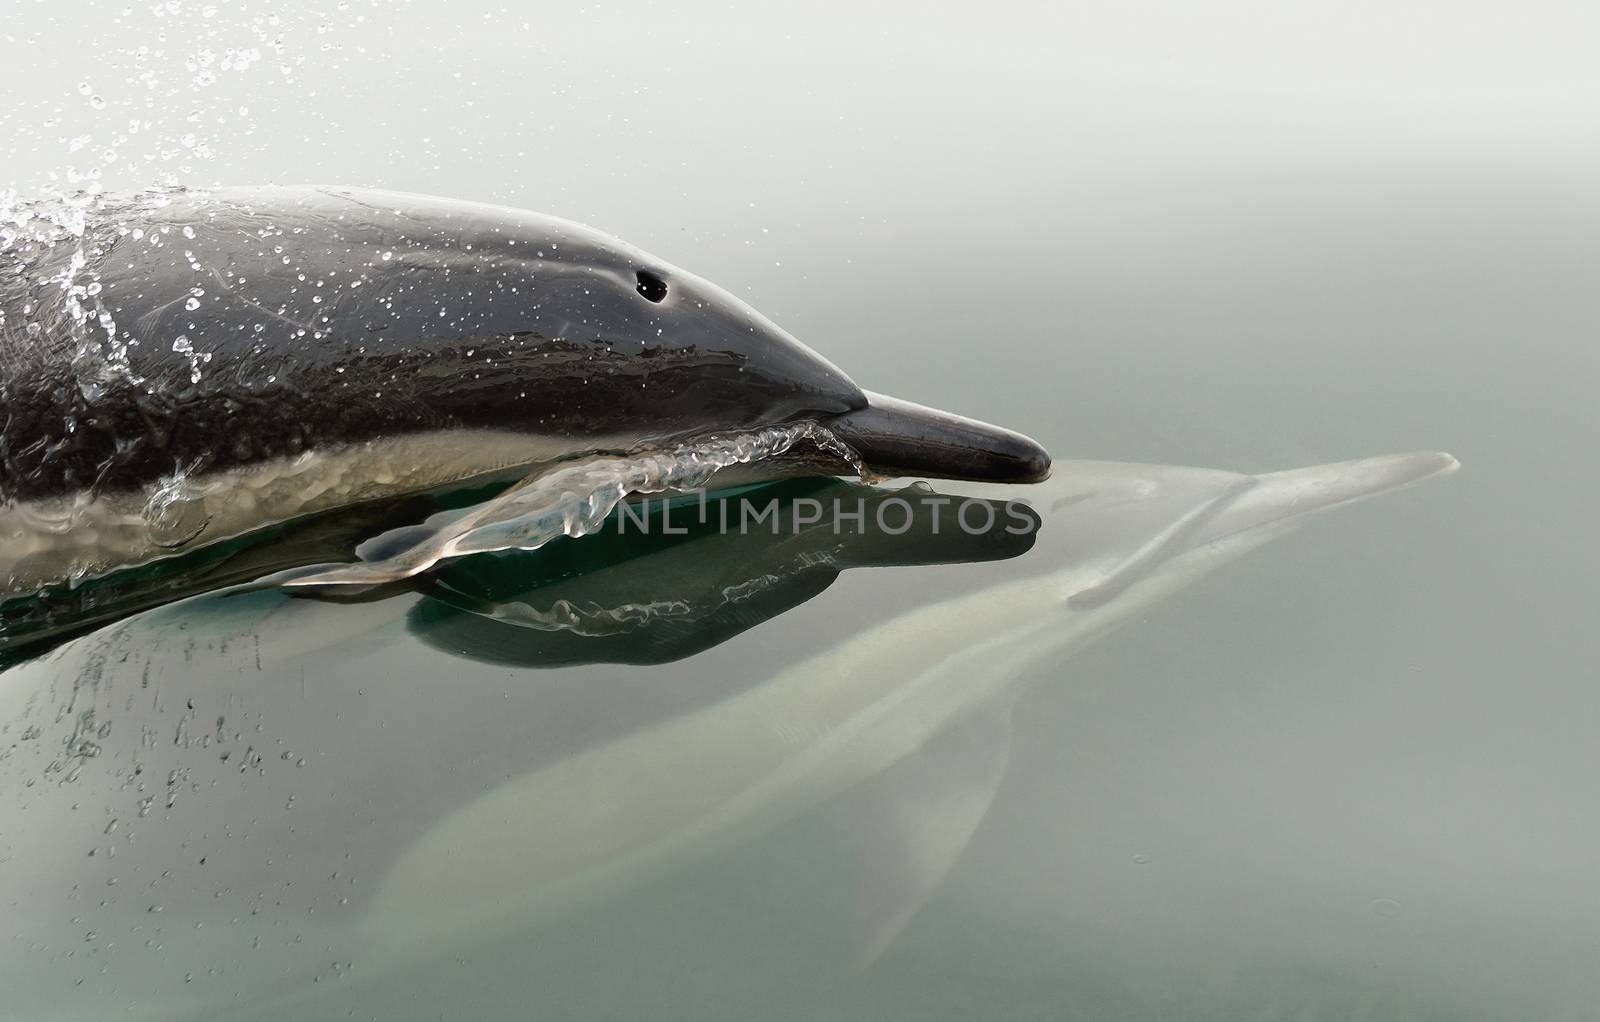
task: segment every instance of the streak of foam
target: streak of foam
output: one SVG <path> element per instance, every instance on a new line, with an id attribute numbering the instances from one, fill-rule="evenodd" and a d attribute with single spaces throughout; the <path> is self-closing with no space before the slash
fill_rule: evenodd
<path id="1" fill-rule="evenodd" d="M 695 609 L 683 600 L 667 600 L 625 604 L 615 607 L 606 607 L 591 602 L 579 603 L 559 598 L 546 610 L 524 602 L 508 602 L 490 605 L 486 610 L 474 610 L 481 616 L 519 627 L 548 632 L 567 632 L 590 637 L 600 637 L 629 633 L 663 618 L 688 616 Z"/>
<path id="2" fill-rule="evenodd" d="M 0 331 L 36 339 L 68 342 L 80 387 L 91 401 L 100 387 L 116 377 L 138 383 L 127 362 L 131 334 L 119 328 L 111 309 L 104 302 L 98 268 L 112 243 L 131 229 L 113 221 L 138 206 L 157 207 L 170 201 L 171 189 L 151 189 L 134 196 L 124 209 L 110 205 L 97 185 L 73 192 L 23 200 L 15 191 L 0 192 L 0 274 L 22 291 L 9 295 L 0 310 Z"/>
<path id="3" fill-rule="evenodd" d="M 630 633 L 664 620 L 708 615 L 728 606 L 745 602 L 782 585 L 796 575 L 820 567 L 838 570 L 836 556 L 826 551 L 799 553 L 784 570 L 763 573 L 741 582 L 720 587 L 705 596 L 703 603 L 681 598 L 625 603 L 610 607 L 594 601 L 574 601 L 564 598 L 555 599 L 547 609 L 522 601 L 491 602 L 472 599 L 462 600 L 463 594 L 454 592 L 448 602 L 463 610 L 500 623 L 543 632 L 568 632 L 587 637 L 601 637 Z"/>
<path id="4" fill-rule="evenodd" d="M 381 585 L 414 576 L 443 561 L 476 554 L 512 550 L 535 550 L 559 536 L 577 537 L 596 531 L 619 502 L 629 495 L 702 488 L 718 470 L 778 457 L 801 443 L 810 443 L 849 464 L 859 475 L 868 475 L 856 454 L 828 429 L 809 421 L 731 434 L 714 434 L 659 450 L 591 457 L 553 467 L 463 515 L 441 522 L 421 539 L 383 559 L 355 563 L 280 581 L 290 587 Z"/>

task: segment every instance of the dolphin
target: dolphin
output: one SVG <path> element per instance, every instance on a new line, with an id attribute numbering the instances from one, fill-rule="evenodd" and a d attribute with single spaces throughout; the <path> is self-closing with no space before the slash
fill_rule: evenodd
<path id="1" fill-rule="evenodd" d="M 1059 463 L 1050 482 L 1022 489 L 1043 523 L 1021 556 L 926 572 L 906 608 L 907 581 L 883 571 L 842 617 L 740 633 L 712 613 L 688 616 L 727 640 L 680 661 L 619 674 L 571 651 L 587 640 L 603 651 L 616 637 L 569 628 L 561 671 L 507 671 L 515 657 L 460 649 L 459 618 L 420 613 L 422 594 L 334 604 L 277 590 L 211 594 L 132 616 L 0 674 L 0 800 L 0 919 L 0 981 L 13 1003 L 80 1018 L 93 1003 L 121 1018 L 212 1017 L 225 1002 L 230 1016 L 284 1017 L 287 1003 L 323 995 L 361 1008 L 377 988 L 533 929 L 578 906 L 716 855 L 825 805 L 853 804 L 889 865 L 862 885 L 853 959 L 865 967 L 908 925 L 960 856 L 1004 776 L 1012 706 L 1080 648 L 1212 571 L 1323 512 L 1454 471 L 1451 456 L 1421 452 L 1253 476 L 1202 469 L 1086 462 Z M 738 537 L 713 533 L 630 560 L 657 583 L 656 556 L 674 556 L 689 600 L 713 591 L 750 552 Z M 501 629 L 497 650 L 549 634 L 517 623 L 528 597 L 491 578 L 464 611 Z M 541 598 L 631 599 L 642 591 L 613 578 L 565 588 L 555 576 L 534 585 Z M 472 589 L 473 561 L 464 561 L 427 584 Z M 577 571 L 573 579 L 596 579 L 625 557 Z M 954 537 L 959 560 L 984 547 Z M 776 667 L 751 677 L 757 655 Z"/>
<path id="2" fill-rule="evenodd" d="M 1247 477 L 1217 473 L 1173 474 L 1146 503 L 1170 512 L 1174 497 L 1189 504 L 1129 545 L 1089 542 L 1072 561 L 955 599 L 912 610 L 781 671 L 755 689 L 508 782 L 457 810 L 417 842 L 392 866 L 365 920 L 375 940 L 403 951 L 447 933 L 486 935 L 534 915 L 541 902 L 556 902 L 756 835 L 784 820 L 881 775 L 920 790 L 917 808 L 890 816 L 908 861 L 872 895 L 885 907 L 863 944 L 862 959 L 868 962 L 897 935 L 949 869 L 980 821 L 1003 771 L 1010 710 L 1029 667 L 1070 653 L 1200 576 L 1300 524 L 1306 516 L 1456 470 L 1451 456 L 1426 452 Z M 1080 490 L 1053 498 L 1069 504 L 1055 525 L 1069 543 L 1124 537 L 1143 509 L 1114 499 L 1130 482 L 1122 466 L 1073 466 L 1063 475 L 1094 498 L 1088 507 Z M 930 779 L 940 779 L 947 790 L 926 791 Z"/>
<path id="3" fill-rule="evenodd" d="M 692 448 L 695 438 L 805 423 L 812 430 L 740 464 L 744 480 L 815 471 L 1027 482 L 1046 476 L 1050 458 L 1036 442 L 1008 430 L 864 391 L 843 372 L 723 289 L 598 231 L 556 218 L 502 207 L 356 188 L 262 187 L 200 191 L 181 188 L 20 207 L 0 239 L 0 597 L 96 577 L 329 509 L 495 478 L 516 479 L 558 461 Z"/>

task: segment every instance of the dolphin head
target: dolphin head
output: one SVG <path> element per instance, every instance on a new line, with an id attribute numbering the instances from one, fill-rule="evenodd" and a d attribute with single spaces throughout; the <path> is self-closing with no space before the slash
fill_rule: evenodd
<path id="1" fill-rule="evenodd" d="M 498 387 L 549 391 L 549 400 L 532 404 L 572 403 L 575 390 L 597 406 L 588 419 L 635 422 L 639 435 L 683 435 L 714 428 L 750 427 L 808 418 L 829 427 L 878 474 L 1033 483 L 1048 476 L 1049 456 L 1037 442 L 1011 430 L 860 389 L 842 370 L 730 292 L 699 276 L 595 229 L 541 214 L 403 195 L 391 202 L 432 225 L 432 235 L 412 230 L 396 268 L 456 278 L 455 293 L 463 280 L 490 277 L 492 287 L 453 321 L 434 323 L 429 302 L 399 328 L 408 338 L 450 333 L 482 350 L 485 331 L 539 347 L 541 355 L 498 381 Z M 589 374 L 581 386 L 550 371 L 549 347 L 605 352 L 604 376 L 595 376 L 590 358 L 574 366 Z M 325 189 L 318 197 L 358 199 L 368 193 Z M 808 467 L 838 470 L 818 457 Z"/>
<path id="2" fill-rule="evenodd" d="M 444 429 L 526 435 L 527 461 L 637 447 L 701 434 L 809 420 L 834 428 L 879 473 L 1027 482 L 1044 475 L 1049 459 L 1038 445 L 1009 431 L 865 393 L 844 372 L 726 290 L 597 230 L 551 216 L 496 206 L 364 189 L 296 187 L 178 191 L 112 204 L 87 249 L 126 372 L 95 388 L 95 400 L 75 418 L 86 425 L 4 481 L 19 497 L 59 495 L 92 480 L 112 489 L 172 473 L 247 465 L 320 447 Z M 48 430 L 62 415 L 49 396 L 61 390 L 10 380 L 12 430 Z"/>
<path id="3" fill-rule="evenodd" d="M 1050 461 L 1040 445 L 1009 430 L 865 392 L 835 366 L 728 292 L 608 235 L 568 221 L 514 209 L 356 188 L 275 187 L 161 191 L 103 199 L 70 236 L 27 240 L 20 271 L 0 284 L 0 319 L 31 328 L 0 333 L 0 505 L 28 505 L 28 515 L 0 515 L 0 595 L 28 593 L 63 580 L 96 577 L 294 519 L 369 501 L 528 475 L 562 461 L 619 456 L 645 457 L 777 427 L 813 440 L 803 449 L 753 457 L 748 475 L 761 480 L 796 474 L 870 474 L 1018 482 L 1042 479 Z M 91 544 L 67 544 L 31 523 L 65 515 L 83 523 Z M 59 281 L 76 280 L 69 300 Z"/>
<path id="4" fill-rule="evenodd" d="M 867 397 L 841 370 L 731 293 L 695 274 L 586 225 L 526 211 L 423 197 L 379 194 L 413 222 L 388 262 L 390 271 L 413 279 L 426 300 L 395 309 L 387 330 L 430 349 L 507 350 L 507 372 L 497 378 L 499 412 L 517 415 L 504 399 L 512 387 L 545 395 L 542 422 L 549 419 L 549 405 L 570 404 L 579 385 L 599 397 L 578 400 L 595 406 L 594 419 L 635 420 L 638 433 L 667 435 L 835 415 L 866 407 Z M 360 201 L 374 196 L 350 189 L 323 189 L 314 195 L 316 201 Z M 367 230 L 393 232 L 383 213 L 367 208 Z"/>
<path id="5" fill-rule="evenodd" d="M 1056 556 L 1051 583 L 1069 609 L 1087 616 L 1120 616 L 1159 594 L 1174 590 L 1213 568 L 1300 527 L 1316 515 L 1457 471 L 1458 461 L 1443 452 L 1409 452 L 1254 475 L 1212 471 L 1085 462 L 1073 465 L 1045 491 L 1055 508 L 1054 520 L 1070 548 Z"/>

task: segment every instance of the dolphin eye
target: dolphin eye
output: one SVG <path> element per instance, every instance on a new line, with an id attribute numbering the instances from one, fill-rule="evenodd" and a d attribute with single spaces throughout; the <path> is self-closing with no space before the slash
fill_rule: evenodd
<path id="1" fill-rule="evenodd" d="M 668 290 L 667 283 L 658 275 L 647 270 L 639 270 L 636 275 L 636 291 L 648 300 L 654 303 L 659 303 L 666 297 Z"/>

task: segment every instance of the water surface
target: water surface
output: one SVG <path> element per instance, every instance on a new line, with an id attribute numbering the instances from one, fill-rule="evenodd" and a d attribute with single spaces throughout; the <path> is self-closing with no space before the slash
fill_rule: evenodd
<path id="1" fill-rule="evenodd" d="M 142 946 L 149 933 L 91 931 L 101 903 L 162 905 L 149 974 L 116 977 L 92 1005 L 106 1019 L 158 987 L 252 990 L 230 1017 L 266 1017 L 277 968 L 324 959 L 305 1017 L 948 1019 L 1587 1018 L 1600 995 L 1591 964 L 1600 897 L 1589 876 L 1600 849 L 1596 772 L 1594 472 L 1600 231 L 1593 79 L 1569 49 L 1588 29 L 1526 31 L 1427 3 L 1347 42 L 1366 62 L 1341 57 L 1315 19 L 1229 8 L 1244 41 L 1157 10 L 1146 28 L 1078 10 L 861 16 L 862 24 L 738 19 L 722 9 L 565 12 L 530 26 L 495 9 L 349 9 L 326 19 L 280 4 L 287 56 L 195 87 L 183 55 L 253 36 L 249 15 L 167 21 L 114 3 L 68 13 L 39 6 L 5 29 L 9 108 L 0 121 L 8 184 L 30 189 L 67 164 L 101 167 L 103 182 L 144 183 L 143 137 L 108 164 L 66 151 L 79 133 L 107 140 L 136 115 L 164 140 L 196 132 L 215 152 L 149 161 L 189 180 L 341 181 L 509 202 L 592 222 L 730 287 L 871 387 L 1028 430 L 1057 455 L 1261 472 L 1398 450 L 1449 449 L 1464 465 L 1455 478 L 1334 514 L 1208 577 L 1074 658 L 1031 668 L 995 799 L 939 890 L 867 969 L 850 957 L 863 852 L 849 807 L 820 807 L 767 832 L 565 909 L 557 921 L 439 957 L 374 989 L 337 949 L 303 950 L 415 827 L 570 748 L 743 691 L 889 617 L 1003 579 L 1024 560 L 850 570 L 797 606 L 673 663 L 547 665 L 464 659 L 384 604 L 308 605 L 265 593 L 218 603 L 185 627 L 201 630 L 307 614 L 256 706 L 195 705 L 184 742 L 213 736 L 205 772 L 170 781 L 168 763 L 128 789 L 49 799 L 65 836 L 48 873 L 24 855 L 45 785 L 64 785 L 70 767 L 0 787 L 0 972 L 36 977 L 31 1004 L 73 1004 L 41 985 L 68 977 L 101 984 L 95 948 L 106 941 Z M 218 894 L 240 906 L 215 944 L 236 972 L 207 976 L 189 916 Z M 162 848 L 172 876 L 124 873 L 106 857 L 119 840 Z M 120 56 L 123 43 L 178 25 L 167 58 Z M 185 804 L 246 799 L 224 832 Z M 20 764 L 25 738 L 0 720 L 0 754 Z M 166 77 L 153 107 L 137 75 L 155 63 Z M 152 764 L 179 747 L 165 730 L 148 736 Z M 75 941 L 29 949 L 40 928 Z"/>

